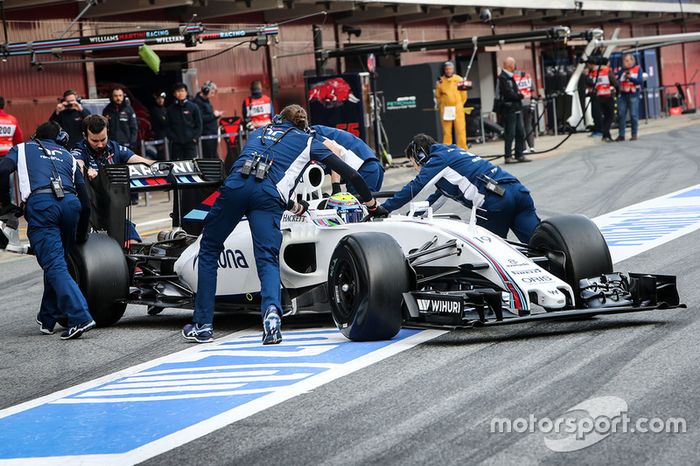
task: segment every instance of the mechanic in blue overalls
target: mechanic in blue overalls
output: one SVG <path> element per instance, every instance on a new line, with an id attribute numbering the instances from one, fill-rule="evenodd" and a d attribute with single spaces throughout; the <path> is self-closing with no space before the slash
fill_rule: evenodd
<path id="1" fill-rule="evenodd" d="M 56 122 L 50 121 L 39 126 L 31 141 L 14 146 L 0 161 L 0 174 L 17 171 L 21 198 L 25 206 L 25 217 L 28 223 L 27 234 L 39 264 L 44 272 L 44 291 L 40 309 L 36 319 L 42 333 L 52 334 L 58 319 L 64 315 L 68 317 L 68 327 L 60 338 L 65 340 L 77 338 L 95 326 L 86 301 L 78 286 L 68 272 L 65 254 L 76 241 L 83 242 L 87 239 L 89 212 L 89 202 L 83 178 L 76 160 L 63 146 L 68 142 L 68 136 Z"/>
<path id="2" fill-rule="evenodd" d="M 149 166 L 157 162 L 137 155 L 130 149 L 108 138 L 108 120 L 101 115 L 90 115 L 82 121 L 82 130 L 84 139 L 75 146 L 71 153 L 81 166 L 87 167 L 87 176 L 90 181 L 96 178 L 100 167 L 112 164 L 145 164 Z M 125 237 L 127 246 L 135 242 L 142 242 L 133 222 L 126 220 L 127 233 Z"/>
<path id="3" fill-rule="evenodd" d="M 339 156 L 345 163 L 349 165 L 361 175 L 369 187 L 372 192 L 380 192 L 384 177 L 384 170 L 379 160 L 374 152 L 366 143 L 356 136 L 346 131 L 321 125 L 313 125 L 311 128 L 318 134 L 334 142 L 339 146 L 340 152 Z M 331 176 L 333 194 L 341 192 L 341 176 L 332 171 Z M 345 189 L 355 196 L 358 192 L 350 185 Z"/>
<path id="4" fill-rule="evenodd" d="M 320 137 L 309 132 L 306 111 L 298 105 L 289 105 L 269 124 L 252 132 L 240 156 L 236 161 L 205 221 L 198 257 L 198 283 L 192 323 L 185 326 L 182 333 L 186 339 L 200 343 L 213 342 L 213 319 L 219 258 L 225 241 L 245 214 L 250 226 L 258 275 L 261 283 L 261 313 L 263 320 L 263 345 L 282 342 L 281 325 L 281 288 L 279 264 L 279 254 L 282 238 L 280 223 L 284 209 L 301 216 L 309 206 L 305 201 L 296 202 L 291 196 L 302 174 L 311 161 L 321 162 L 348 180 L 358 190 L 360 200 L 367 206 L 371 216 L 386 215 L 385 211 L 378 204 L 360 175 L 333 153 Z"/>
<path id="5" fill-rule="evenodd" d="M 455 145 L 438 144 L 432 137 L 424 134 L 417 134 L 405 150 L 406 156 L 414 162 L 416 168 L 420 170 L 419 174 L 399 192 L 381 205 L 388 211 L 393 211 L 403 206 L 425 189 L 437 189 L 427 199 L 431 206 L 438 209 L 448 197 L 470 208 L 480 208 L 476 223 L 503 238 L 507 237 L 508 231 L 512 230 L 521 242 L 527 243 L 540 221 L 528 189 L 514 176 L 497 166 Z"/>

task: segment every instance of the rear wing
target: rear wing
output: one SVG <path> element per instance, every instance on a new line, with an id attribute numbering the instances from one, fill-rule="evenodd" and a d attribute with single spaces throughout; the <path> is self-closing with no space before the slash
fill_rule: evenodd
<path id="1" fill-rule="evenodd" d="M 143 164 L 121 165 L 109 165 L 101 167 L 97 178 L 89 183 L 91 188 L 91 223 L 95 229 L 104 231 L 122 245 L 126 236 L 126 222 L 132 193 L 160 191 L 173 191 L 172 226 L 182 228 L 190 234 L 197 235 L 201 233 L 202 225 L 197 222 L 183 221 L 182 212 L 187 212 L 215 192 L 223 182 L 225 176 L 223 164 L 220 160 L 195 159 L 162 163 L 158 164 L 159 169 L 152 170 L 150 166 Z"/>
<path id="2" fill-rule="evenodd" d="M 131 192 L 163 191 L 174 189 L 184 189 L 214 186 L 218 187 L 223 182 L 224 176 L 223 164 L 220 160 L 196 159 L 170 162 L 157 164 L 161 167 L 156 170 L 145 164 L 137 164 L 127 165 L 130 183 Z M 118 167 L 119 165 L 107 166 L 107 170 Z"/>

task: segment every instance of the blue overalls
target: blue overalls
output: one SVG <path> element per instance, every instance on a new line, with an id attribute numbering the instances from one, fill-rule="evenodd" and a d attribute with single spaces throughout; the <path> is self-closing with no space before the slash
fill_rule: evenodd
<path id="1" fill-rule="evenodd" d="M 18 172 L 21 197 L 25 204 L 25 217 L 28 223 L 28 237 L 39 264 L 44 272 L 44 291 L 39 314 L 39 318 L 45 326 L 52 328 L 61 316 L 66 315 L 68 319 L 68 326 L 72 327 L 92 320 L 87 303 L 77 284 L 69 274 L 65 257 L 66 251 L 75 243 L 76 231 L 81 209 L 81 204 L 76 195 L 75 185 L 85 183 L 75 160 L 70 153 L 53 141 L 41 140 L 50 156 L 45 154 L 36 142 L 29 142 L 13 147 L 7 155 Z M 57 173 L 60 177 L 65 195 L 62 199 L 58 199 L 50 190 L 52 173 Z"/>
<path id="2" fill-rule="evenodd" d="M 361 139 L 346 131 L 321 125 L 315 125 L 311 127 L 318 134 L 335 142 L 346 150 L 339 156 L 343 161 L 358 172 L 365 181 L 372 192 L 379 192 L 383 183 L 384 175 L 384 170 L 379 160 L 372 149 Z M 351 184 L 346 184 L 347 191 L 357 196 L 357 192 Z"/>
<path id="3" fill-rule="evenodd" d="M 112 140 L 109 140 L 105 149 L 103 155 L 97 155 L 90 147 L 88 141 L 84 140 L 77 144 L 71 153 L 77 160 L 81 160 L 85 163 L 86 167 L 97 170 L 104 165 L 119 164 L 128 164 L 129 159 L 135 155 L 132 150 Z M 126 232 L 125 239 L 141 242 L 142 240 L 136 229 L 135 224 L 129 220 L 125 220 Z"/>
<path id="4" fill-rule="evenodd" d="M 469 208 L 478 207 L 486 211 L 478 213 L 477 224 L 506 239 L 509 228 L 513 231 L 521 242 L 527 243 L 540 221 L 528 189 L 519 182 L 514 176 L 489 162 L 455 145 L 433 144 L 430 148 L 429 158 L 416 177 L 400 191 L 382 205 L 391 212 L 403 206 L 423 190 L 435 187 L 436 191 L 427 198 L 431 206 L 443 196 L 459 202 Z M 502 196 L 486 188 L 488 179 L 496 181 L 499 187 L 505 189 Z"/>
<path id="5" fill-rule="evenodd" d="M 198 257 L 198 287 L 195 299 L 193 322 L 199 325 L 213 324 L 213 318 L 217 280 L 218 261 L 226 240 L 245 214 L 250 227 L 258 276 L 261 284 L 261 313 L 274 304 L 281 313 L 281 287 L 279 265 L 279 255 L 282 239 L 280 221 L 292 193 L 305 168 L 311 160 L 321 162 L 332 153 L 322 144 L 319 138 L 296 128 L 287 121 L 257 129 L 252 133 L 240 156 L 236 161 L 205 221 Z M 272 164 L 267 175 L 262 181 L 257 180 L 254 172 L 246 177 L 240 172 L 246 162 L 253 159 L 257 154 Z"/>

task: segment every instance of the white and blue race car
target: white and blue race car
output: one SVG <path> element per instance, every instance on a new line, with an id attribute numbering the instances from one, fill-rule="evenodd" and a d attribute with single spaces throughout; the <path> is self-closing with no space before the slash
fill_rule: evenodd
<path id="1" fill-rule="evenodd" d="M 567 215 L 543 220 L 528 245 L 507 241 L 476 225 L 474 214 L 467 222 L 452 214 L 437 215 L 424 203 L 413 203 L 410 213 L 373 221 L 356 221 L 337 209 L 327 209 L 328 200 L 320 194 L 324 171 L 311 164 L 304 173 L 296 193 L 309 201 L 311 208 L 301 217 L 286 212 L 282 220 L 283 240 L 280 256 L 282 290 L 286 314 L 308 311 L 331 312 L 340 331 L 351 340 L 376 340 L 393 338 L 404 324 L 455 328 L 487 326 L 557 318 L 565 318 L 681 307 L 674 276 L 614 273 L 607 244 L 594 223 L 582 215 Z M 179 213 L 195 205 L 210 206 L 223 179 L 223 169 L 217 161 L 197 160 L 171 163 L 162 172 L 115 165 L 101 170 L 96 189 L 102 193 L 104 218 L 95 220 L 96 229 L 107 231 L 92 233 L 88 242 L 72 251 L 72 268 L 99 325 L 112 325 L 121 318 L 127 304 L 145 304 L 153 315 L 168 307 L 191 308 L 197 288 L 198 227 Z M 217 311 L 258 311 L 260 285 L 256 271 L 250 231 L 245 220 L 229 235 L 219 261 L 217 289 Z M 175 191 L 174 230 L 160 233 L 158 241 L 122 248 L 124 222 L 131 190 L 170 189 Z M 196 202 L 188 202 L 187 196 L 196 198 Z"/>

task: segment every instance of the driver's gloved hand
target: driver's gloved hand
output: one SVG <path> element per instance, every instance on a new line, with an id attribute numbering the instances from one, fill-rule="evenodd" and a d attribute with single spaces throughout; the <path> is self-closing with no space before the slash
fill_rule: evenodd
<path id="1" fill-rule="evenodd" d="M 372 208 L 368 208 L 369 217 L 374 218 L 385 218 L 389 216 L 389 211 L 381 205 L 377 204 Z"/>
<path id="2" fill-rule="evenodd" d="M 290 199 L 287 205 L 286 209 L 295 215 L 300 216 L 304 214 L 309 208 L 309 203 L 303 200 L 295 201 Z"/>
<path id="3" fill-rule="evenodd" d="M 342 192 L 342 190 L 341 183 L 332 183 L 332 195 L 338 194 L 338 193 Z"/>
<path id="4" fill-rule="evenodd" d="M 308 211 L 309 207 L 309 203 L 307 201 L 303 200 L 298 200 L 300 201 L 296 202 L 295 206 L 292 212 L 296 215 L 299 216 L 303 215 L 304 213 Z"/>

